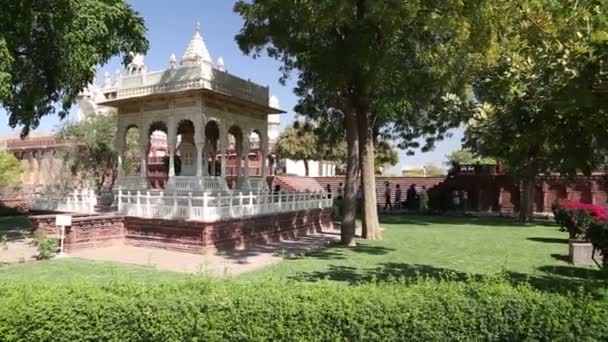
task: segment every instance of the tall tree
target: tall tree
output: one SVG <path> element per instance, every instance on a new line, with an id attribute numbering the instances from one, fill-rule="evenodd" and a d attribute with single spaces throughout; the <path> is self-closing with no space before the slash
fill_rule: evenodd
<path id="1" fill-rule="evenodd" d="M 605 161 L 605 153 L 608 141 L 608 103 L 605 92 L 608 75 L 608 21 L 607 16 L 608 0 L 571 0 L 557 1 L 523 0 L 511 3 L 505 15 L 510 21 L 503 38 L 505 44 L 504 51 L 497 63 L 480 73 L 476 87 L 476 96 L 481 105 L 471 107 L 473 115 L 465 135 L 467 147 L 479 154 L 493 157 L 506 162 L 511 173 L 521 181 L 520 194 L 520 219 L 526 223 L 532 219 L 534 187 L 540 173 L 556 170 L 564 175 L 575 176 L 578 172 L 589 173 Z"/>
<path id="2" fill-rule="evenodd" d="M 318 140 L 312 129 L 302 126 L 297 121 L 294 125 L 286 129 L 280 136 L 274 147 L 274 152 L 279 159 L 289 159 L 303 162 L 305 169 L 305 175 L 309 177 L 309 161 L 319 159 L 323 159 L 322 152 L 320 154 Z"/>
<path id="3" fill-rule="evenodd" d="M 112 188 L 117 178 L 117 152 L 115 148 L 115 141 L 117 124 L 115 115 L 94 115 L 81 122 L 69 122 L 64 124 L 57 134 L 58 138 L 74 142 L 73 146 L 65 152 L 64 159 L 71 173 L 70 177 L 89 183 L 88 186 L 92 186 L 99 192 L 105 189 Z M 139 137 L 127 135 L 127 142 L 125 168 L 128 174 L 133 174 L 140 160 L 138 145 Z"/>
<path id="4" fill-rule="evenodd" d="M 34 0 L 24 1 L 0 0 L 0 86 L 0 105 L 6 109 L 9 114 L 9 123 L 11 127 L 22 127 L 22 134 L 27 135 L 31 129 L 36 128 L 43 116 L 57 113 L 61 119 L 65 117 L 79 92 L 94 79 L 97 66 L 105 64 L 114 55 L 123 55 L 125 64 L 129 62 L 129 52 L 145 52 L 148 47 L 143 19 L 131 7 L 125 0 Z"/>
<path id="5" fill-rule="evenodd" d="M 485 50 L 490 45 L 480 45 L 475 42 L 493 38 L 491 32 L 485 31 L 485 15 L 491 1 L 455 0 L 436 2 L 425 1 L 317 0 L 254 0 L 250 2 L 239 1 L 234 8 L 244 19 L 244 27 L 236 38 L 243 52 L 256 56 L 264 51 L 282 62 L 283 80 L 297 69 L 299 95 L 333 97 L 334 107 L 344 112 L 345 128 L 356 127 L 358 135 L 359 164 L 363 181 L 364 219 L 364 236 L 371 239 L 380 238 L 375 191 L 374 143 L 378 119 L 383 123 L 395 121 L 401 135 L 407 138 L 420 131 L 418 127 L 411 131 L 408 125 L 417 120 L 416 114 L 434 112 L 429 105 L 439 98 L 438 94 L 453 88 L 461 93 L 467 69 L 476 64 L 476 57 L 471 52 Z M 382 118 L 385 112 L 395 113 L 393 117 Z M 410 113 L 407 120 L 402 117 L 404 112 Z M 356 120 L 353 126 L 349 120 Z"/>

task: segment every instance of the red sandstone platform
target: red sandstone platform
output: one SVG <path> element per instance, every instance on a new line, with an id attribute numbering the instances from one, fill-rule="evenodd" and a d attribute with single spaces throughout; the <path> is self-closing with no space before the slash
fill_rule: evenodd
<path id="1" fill-rule="evenodd" d="M 333 228 L 332 208 L 308 210 L 220 221 L 211 223 L 195 221 L 151 219 L 113 215 L 73 215 L 73 225 L 66 230 L 65 243 L 65 250 L 69 253 L 83 250 L 125 245 L 199 254 L 203 254 L 211 250 L 231 250 L 265 243 L 281 241 L 329 231 Z M 51 236 L 60 236 L 55 225 L 55 214 L 30 217 L 33 232 L 42 231 Z"/>

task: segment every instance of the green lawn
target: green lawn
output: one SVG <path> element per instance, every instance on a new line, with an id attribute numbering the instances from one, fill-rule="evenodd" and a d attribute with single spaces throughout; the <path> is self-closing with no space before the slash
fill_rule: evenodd
<path id="1" fill-rule="evenodd" d="M 98 262 L 79 259 L 68 258 L 66 259 L 56 259 L 49 261 L 45 261 L 0 267 L 0 282 L 15 282 L 22 283 L 35 282 L 63 284 L 86 282 L 88 283 L 93 282 L 101 285 L 116 281 L 119 282 L 154 283 L 171 282 L 179 280 L 187 279 L 193 276 L 187 274 L 154 270 L 150 268 L 118 264 L 106 262 Z"/>
<path id="2" fill-rule="evenodd" d="M 574 289 L 581 286 L 594 288 L 604 282 L 604 274 L 595 267 L 575 267 L 566 262 L 568 250 L 567 235 L 551 223 L 543 223 L 533 226 L 521 226 L 515 221 L 503 219 L 463 218 L 400 216 L 382 216 L 383 241 L 360 241 L 356 248 L 335 247 L 295 259 L 288 260 L 256 272 L 241 275 L 236 279 L 245 281 L 277 278 L 308 282 L 327 279 L 348 284 L 359 282 L 405 277 L 410 278 L 418 276 L 463 278 L 503 272 L 516 281 L 527 280 L 538 288 L 549 289 L 561 288 Z M 73 259 L 0 267 L 0 281 L 42 281 L 57 282 L 90 281 L 105 283 L 115 280 L 128 280 L 146 282 L 174 281 L 191 277 L 183 274 L 156 271 L 151 269 Z M 0 226 L 22 222 L 24 218 L 15 219 L 0 218 Z"/>
<path id="3" fill-rule="evenodd" d="M 548 222 L 530 226 L 521 226 L 516 222 L 508 219 L 384 216 L 381 221 L 384 228 L 383 241 L 360 241 L 358 247 L 352 248 L 336 247 L 293 260 L 288 260 L 255 273 L 242 275 L 240 279 L 287 278 L 302 281 L 314 281 L 325 279 L 347 283 L 353 283 L 378 279 L 421 276 L 466 278 L 471 275 L 495 274 L 503 271 L 513 280 L 528 280 L 538 287 L 544 288 L 588 286 L 595 287 L 604 274 L 596 268 L 575 267 L 566 262 L 568 252 L 567 233 L 559 231 L 558 227 Z"/>

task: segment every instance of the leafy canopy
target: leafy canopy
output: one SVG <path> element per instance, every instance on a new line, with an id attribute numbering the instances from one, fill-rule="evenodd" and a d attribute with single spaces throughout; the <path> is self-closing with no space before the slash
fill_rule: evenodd
<path id="1" fill-rule="evenodd" d="M 73 176 L 80 180 L 91 183 L 99 192 L 106 187 L 111 188 L 117 177 L 117 153 L 115 146 L 117 124 L 115 115 L 94 115 L 81 122 L 70 122 L 63 125 L 57 134 L 59 138 L 74 142 L 73 148 L 65 154 L 64 158 Z M 125 170 L 132 169 L 133 160 L 139 160 L 138 140 L 127 139 L 127 154 L 135 152 L 136 156 L 126 156 Z"/>
<path id="2" fill-rule="evenodd" d="M 282 62 L 283 81 L 295 72 L 299 80 L 295 92 L 301 99 L 300 104 L 315 109 L 298 111 L 307 115 L 314 112 L 322 114 L 331 107 L 347 112 L 363 108 L 373 113 L 369 126 L 375 128 L 377 134 L 382 129 L 400 143 L 401 148 L 418 147 L 415 138 L 423 134 L 429 136 L 428 145 L 444 137 L 449 128 L 456 126 L 460 119 L 438 109 L 443 105 L 443 95 L 452 92 L 460 95 L 471 94 L 467 83 L 472 71 L 492 59 L 495 43 L 494 22 L 500 12 L 493 1 L 477 0 L 419 1 L 319 0 L 257 0 L 249 2 L 238 1 L 234 10 L 244 18 L 243 28 L 236 38 L 240 47 L 245 53 L 257 56 L 264 53 Z"/>
<path id="3" fill-rule="evenodd" d="M 588 173 L 604 162 L 604 157 L 608 141 L 608 119 L 606 95 L 608 51 L 608 0 L 570 0 L 558 1 L 522 0 L 512 3 L 507 13 L 510 23 L 503 39 L 505 43 L 504 51 L 496 64 L 480 73 L 476 86 L 476 95 L 481 105 L 472 108 L 473 116 L 466 131 L 466 146 L 477 154 L 489 156 L 507 162 L 511 171 L 520 175 L 525 174 L 530 175 L 551 170 L 573 175 L 580 171 Z"/>
<path id="4" fill-rule="evenodd" d="M 494 164 L 497 162 L 492 158 L 480 157 L 475 155 L 471 152 L 466 150 L 457 150 L 446 156 L 446 160 L 445 165 L 447 166 L 451 166 L 455 164 L 461 165 L 474 164 Z"/>
<path id="5" fill-rule="evenodd" d="M 114 55 L 123 55 L 125 64 L 129 62 L 129 52 L 145 52 L 149 46 L 145 36 L 146 30 L 142 17 L 124 0 L 34 0 L 26 1 L 0 0 L 0 86 L 0 105 L 6 109 L 9 114 L 9 126 L 14 127 L 21 126 L 23 135 L 27 135 L 31 129 L 35 129 L 43 116 L 57 113 L 60 118 L 64 118 L 80 91 L 95 78 L 96 66 L 105 64 Z"/>

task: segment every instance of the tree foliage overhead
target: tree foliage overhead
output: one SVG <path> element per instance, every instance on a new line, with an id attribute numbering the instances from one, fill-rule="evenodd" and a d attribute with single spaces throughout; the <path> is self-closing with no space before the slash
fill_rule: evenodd
<path id="1" fill-rule="evenodd" d="M 474 114 L 466 133 L 467 146 L 482 155 L 492 156 L 508 162 L 510 168 L 519 173 L 531 168 L 536 171 L 555 170 L 568 174 L 574 174 L 579 171 L 591 172 L 603 159 L 602 154 L 597 152 L 608 147 L 608 122 L 606 94 L 599 90 L 604 86 L 608 75 L 608 0 L 578 0 L 552 1 L 528 0 L 510 9 L 511 27 L 504 39 L 508 42 L 501 57 L 493 67 L 485 70 L 476 85 L 476 93 L 481 105 L 474 109 Z"/>
<path id="2" fill-rule="evenodd" d="M 34 0 L 24 1 L 0 0 L 0 86 L 0 105 L 6 109 L 10 116 L 9 123 L 11 127 L 22 126 L 22 133 L 27 135 L 31 129 L 36 128 L 43 116 L 57 113 L 60 118 L 64 118 L 80 91 L 95 78 L 96 66 L 105 64 L 114 55 L 123 55 L 125 65 L 130 59 L 129 52 L 146 52 L 148 45 L 143 18 L 124 0 Z"/>
<path id="3" fill-rule="evenodd" d="M 456 164 L 460 165 L 475 164 L 496 164 L 496 160 L 492 158 L 482 157 L 477 156 L 471 152 L 467 150 L 456 150 L 446 156 L 446 160 L 445 165 L 447 166 L 451 166 Z"/>
<path id="4" fill-rule="evenodd" d="M 605 152 L 608 145 L 608 102 L 604 91 L 608 74 L 608 0 L 566 0 L 562 1 L 520 0 L 510 4 L 506 17 L 510 19 L 510 24 L 505 30 L 503 52 L 497 62 L 479 75 L 475 90 L 479 105 L 471 106 L 472 117 L 465 134 L 465 146 L 480 155 L 490 156 L 507 163 L 511 172 L 522 180 L 522 215 L 522 219 L 530 220 L 534 181 L 541 172 L 558 171 L 565 175 L 573 176 L 580 172 L 588 173 L 605 162 Z"/>

